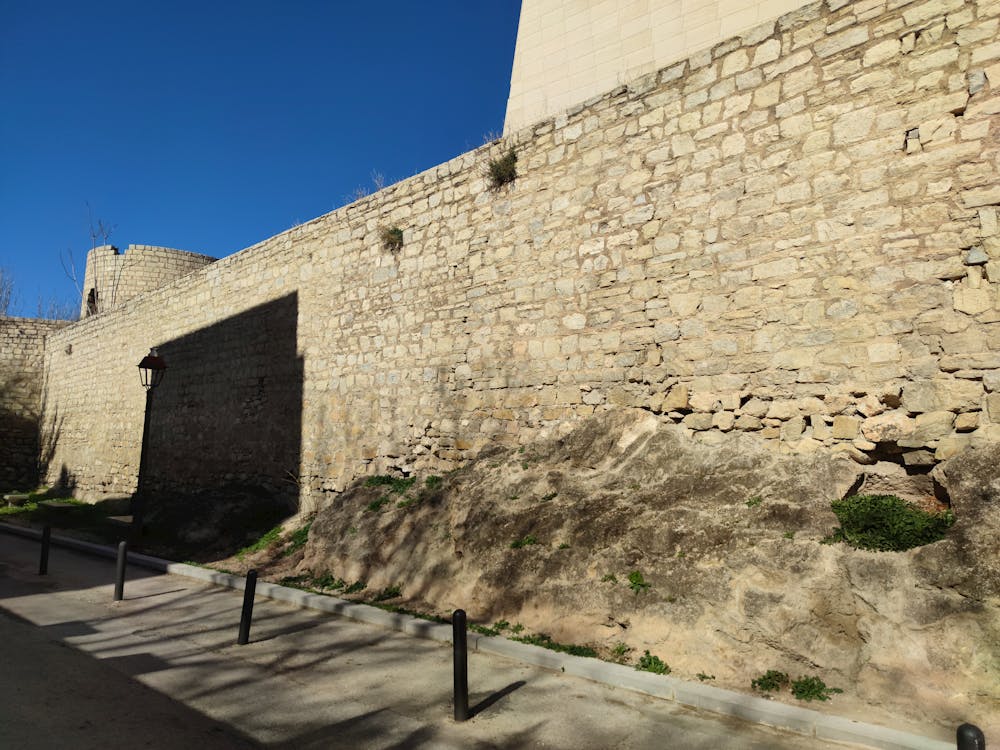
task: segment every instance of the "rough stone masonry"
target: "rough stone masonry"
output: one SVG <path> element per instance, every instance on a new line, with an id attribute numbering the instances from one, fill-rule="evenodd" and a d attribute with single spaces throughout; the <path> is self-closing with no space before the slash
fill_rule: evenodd
<path id="1" fill-rule="evenodd" d="M 44 425 L 54 445 L 49 477 L 70 476 L 82 496 L 131 491 L 135 485 L 144 399 L 134 367 L 151 345 L 160 345 L 170 367 L 153 408 L 151 482 L 164 489 L 245 486 L 283 487 L 310 508 L 360 474 L 452 465 L 488 443 L 521 444 L 600 410 L 637 406 L 683 426 L 698 440 L 715 445 L 732 433 L 752 433 L 781 452 L 844 451 L 860 462 L 891 459 L 919 472 L 971 445 L 1000 440 L 1000 3 L 996 0 L 831 0 L 812 4 L 638 80 L 261 243 L 49 336 Z M 487 163 L 513 146 L 519 176 L 512 185 L 491 191 L 484 176 Z M 380 231 L 402 229 L 402 249 L 384 248 Z"/>

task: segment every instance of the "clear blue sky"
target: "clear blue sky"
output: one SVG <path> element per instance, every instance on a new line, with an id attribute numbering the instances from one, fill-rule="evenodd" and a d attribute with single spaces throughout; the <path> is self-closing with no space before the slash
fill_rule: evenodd
<path id="1" fill-rule="evenodd" d="M 41 300 L 79 301 L 60 265 L 59 254 L 72 249 L 80 271 L 90 243 L 88 204 L 93 217 L 115 227 L 110 242 L 124 249 L 128 244 L 163 245 L 222 257 L 345 204 L 358 186 L 372 188 L 371 171 L 381 172 L 389 185 L 482 144 L 485 133 L 501 131 L 510 79 L 520 0 L 460 0 L 357 2 L 306 0 L 148 0 L 142 1 L 0 0 L 0 265 L 13 275 L 19 299 L 12 314 L 34 316 Z"/>

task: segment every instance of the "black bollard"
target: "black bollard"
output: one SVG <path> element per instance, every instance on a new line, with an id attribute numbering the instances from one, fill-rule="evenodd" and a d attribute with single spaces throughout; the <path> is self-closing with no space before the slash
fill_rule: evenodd
<path id="1" fill-rule="evenodd" d="M 467 618 L 464 610 L 459 609 L 453 612 L 453 657 L 454 679 L 454 717 L 457 722 L 466 721 L 469 717 L 468 691 L 467 648 Z"/>
<path id="2" fill-rule="evenodd" d="M 45 525 L 42 530 L 41 545 L 39 568 L 39 575 L 46 575 L 47 573 L 51 533 L 51 525 Z"/>
<path id="3" fill-rule="evenodd" d="M 957 730 L 957 746 L 958 750 L 985 750 L 986 745 L 984 733 L 977 726 L 967 723 L 959 726 Z"/>
<path id="4" fill-rule="evenodd" d="M 116 576 L 114 596 L 114 601 L 122 601 L 124 594 L 124 586 L 127 552 L 127 541 L 121 541 L 118 546 L 116 566 Z"/>
<path id="5" fill-rule="evenodd" d="M 250 570 L 247 575 L 244 593 L 244 597 L 238 639 L 238 645 L 246 645 L 249 640 L 249 634 L 252 616 L 257 575 L 256 570 Z"/>

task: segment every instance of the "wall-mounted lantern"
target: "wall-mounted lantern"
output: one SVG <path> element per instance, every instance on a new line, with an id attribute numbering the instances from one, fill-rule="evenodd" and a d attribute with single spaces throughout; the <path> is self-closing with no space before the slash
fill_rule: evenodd
<path id="1" fill-rule="evenodd" d="M 138 365 L 141 384 L 146 390 L 146 401 L 139 467 L 136 490 L 132 505 L 132 518 L 131 535 L 133 543 L 137 543 L 142 535 L 145 502 L 144 479 L 147 461 L 153 391 L 161 382 L 167 367 L 163 358 L 159 356 L 156 348 L 151 348 L 149 352 Z"/>
<path id="2" fill-rule="evenodd" d="M 166 364 L 162 357 L 159 356 L 156 348 L 151 348 L 149 352 L 141 361 L 138 365 L 141 383 L 148 392 L 157 387 L 162 380 L 166 368 Z"/>

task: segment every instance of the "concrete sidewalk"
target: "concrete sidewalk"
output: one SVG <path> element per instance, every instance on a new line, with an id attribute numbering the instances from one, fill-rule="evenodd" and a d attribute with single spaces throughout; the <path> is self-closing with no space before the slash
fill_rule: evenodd
<path id="1" fill-rule="evenodd" d="M 220 748 L 255 746 L 307 748 L 561 748 L 576 750 L 616 748 L 766 749 L 846 747 L 704 712 L 487 654 L 469 653 L 470 705 L 480 707 L 473 719 L 460 725 L 452 720 L 451 650 L 448 645 L 269 600 L 257 600 L 250 645 L 235 646 L 242 593 L 186 578 L 129 567 L 125 602 L 112 603 L 114 562 L 53 547 L 47 576 L 37 576 L 38 543 L 0 533 L 0 608 L 7 693 L 0 705 L 0 746 L 25 748 L 80 747 Z M 59 643 L 68 644 L 80 653 L 60 653 Z M 40 696 L 46 696 L 46 711 L 38 711 Z"/>

